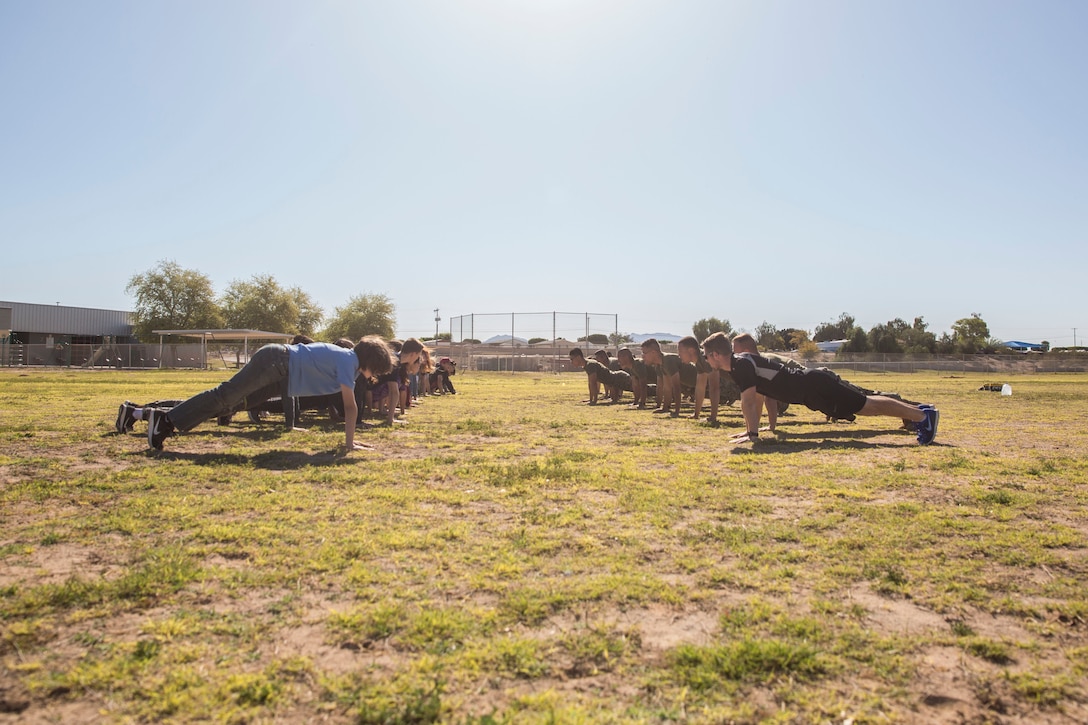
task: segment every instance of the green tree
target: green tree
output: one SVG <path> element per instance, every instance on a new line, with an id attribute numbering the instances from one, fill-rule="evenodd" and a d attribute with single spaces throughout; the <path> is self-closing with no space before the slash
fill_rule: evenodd
<path id="1" fill-rule="evenodd" d="M 719 319 L 715 317 L 701 319 L 694 323 L 692 329 L 693 336 L 700 341 L 704 340 L 710 335 L 716 332 L 722 332 L 728 336 L 732 336 L 734 331 L 728 319 Z"/>
<path id="2" fill-rule="evenodd" d="M 210 279 L 198 271 L 183 268 L 172 260 L 163 260 L 150 270 L 133 276 L 126 287 L 126 292 L 135 298 L 134 312 L 134 335 L 141 340 L 149 341 L 154 339 L 153 329 L 213 329 L 223 327 L 223 319 L 217 304 Z"/>
<path id="3" fill-rule="evenodd" d="M 808 340 L 803 340 L 798 345 L 797 350 L 801 357 L 807 361 L 811 361 L 817 358 L 820 354 L 820 350 L 818 346 L 815 342 Z"/>
<path id="4" fill-rule="evenodd" d="M 227 327 L 235 329 L 250 329 L 281 333 L 299 333 L 300 312 L 296 299 L 295 291 L 283 288 L 272 275 L 255 275 L 249 280 L 234 280 L 221 297 L 220 304 Z"/>
<path id="5" fill-rule="evenodd" d="M 632 338 L 630 334 L 626 333 L 612 333 L 608 335 L 608 341 L 610 345 L 617 347 L 620 345 L 631 342 Z"/>
<path id="6" fill-rule="evenodd" d="M 937 343 L 936 335 L 927 331 L 927 326 L 922 317 L 915 317 L 912 325 L 904 330 L 904 337 L 902 342 L 905 352 L 912 353 L 936 353 Z"/>
<path id="7" fill-rule="evenodd" d="M 868 334 L 860 327 L 854 327 L 852 335 L 849 338 L 849 342 L 840 349 L 840 353 L 865 353 L 869 352 Z"/>
<path id="8" fill-rule="evenodd" d="M 982 350 L 990 336 L 988 326 L 978 313 L 972 313 L 971 317 L 958 320 L 952 325 L 952 335 L 958 352 L 965 354 L 973 354 Z"/>
<path id="9" fill-rule="evenodd" d="M 362 294 L 351 297 L 345 305 L 336 308 L 322 335 L 326 340 L 334 340 L 344 337 L 354 341 L 366 335 L 378 335 L 387 339 L 392 338 L 394 333 L 395 307 L 389 297 L 383 294 Z"/>
<path id="10" fill-rule="evenodd" d="M 311 296 L 300 288 L 296 286 L 289 290 L 298 309 L 298 319 L 295 325 L 297 332 L 311 337 L 315 335 L 324 317 L 324 310 L 313 300 Z"/>
<path id="11" fill-rule="evenodd" d="M 874 326 L 868 333 L 868 346 L 870 351 L 881 353 L 899 353 L 903 351 L 899 341 L 899 335 L 906 324 L 899 318 L 888 323 Z"/>
<path id="12" fill-rule="evenodd" d="M 765 321 L 755 328 L 753 335 L 756 339 L 758 345 L 767 350 L 780 350 L 785 348 L 785 342 L 773 325 Z"/>
<path id="13" fill-rule="evenodd" d="M 856 321 L 854 317 L 843 311 L 836 322 L 827 322 L 817 325 L 811 339 L 815 342 L 849 339 L 855 334 Z"/>
<path id="14" fill-rule="evenodd" d="M 801 330 L 793 328 L 789 328 L 785 330 L 779 330 L 778 333 L 785 341 L 789 350 L 799 350 L 804 343 L 809 342 L 809 333 L 805 330 Z"/>

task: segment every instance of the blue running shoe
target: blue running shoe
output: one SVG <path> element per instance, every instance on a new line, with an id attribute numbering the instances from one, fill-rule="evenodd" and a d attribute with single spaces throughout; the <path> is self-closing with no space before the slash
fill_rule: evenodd
<path id="1" fill-rule="evenodd" d="M 939 411 L 935 408 L 931 406 L 921 408 L 925 415 L 925 420 L 917 424 L 917 439 L 920 444 L 925 445 L 930 444 L 936 437 L 939 419 Z"/>

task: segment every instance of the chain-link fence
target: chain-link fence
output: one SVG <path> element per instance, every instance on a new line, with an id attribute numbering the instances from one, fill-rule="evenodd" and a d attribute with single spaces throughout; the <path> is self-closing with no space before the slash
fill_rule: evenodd
<path id="1" fill-rule="evenodd" d="M 78 344 L 34 344 L 0 343 L 0 366 L 29 366 L 87 368 L 116 368 L 120 369 L 143 368 L 235 368 L 245 364 L 247 357 L 242 346 L 208 345 L 206 349 L 199 343 L 163 344 L 106 344 L 100 345 Z"/>
<path id="2" fill-rule="evenodd" d="M 821 366 L 839 370 L 852 370 L 883 373 L 894 372 L 938 372 L 952 374 L 989 374 L 993 373 L 1022 374 L 1057 372 L 1085 372 L 1088 368 L 1088 354 L 1066 353 L 994 355 L 942 355 L 863 353 L 840 353 L 836 354 L 823 354 L 811 360 L 807 360 L 794 356 L 798 361 L 809 367 Z"/>
<path id="3" fill-rule="evenodd" d="M 535 315 L 497 315 L 476 315 L 465 317 L 467 326 L 463 338 L 437 344 L 435 356 L 454 358 L 460 370 L 561 372 L 570 370 L 569 350 L 581 346 L 588 354 L 603 347 L 613 354 L 621 347 L 630 347 L 639 355 L 638 343 L 619 343 L 615 315 L 598 315 L 586 322 L 586 316 L 572 313 L 547 313 Z M 210 344 L 204 349 L 200 343 L 161 344 L 19 344 L 0 341 L 0 366 L 22 366 L 137 369 L 141 368 L 230 369 L 241 367 L 248 359 L 244 346 Z M 1041 354 L 985 355 L 923 355 L 871 353 L 823 354 L 811 359 L 794 358 L 808 367 L 824 366 L 835 370 L 886 373 L 936 372 L 950 374 L 1023 374 L 1088 371 L 1088 353 L 1051 353 Z M 549 318 L 556 314 L 554 333 L 543 340 L 538 333 L 549 328 L 525 324 L 534 318 Z M 568 318 L 563 328 L 559 315 L 580 319 L 577 329 Z M 488 336 L 482 339 L 470 336 L 469 329 Z M 662 344 L 664 351 L 675 351 L 675 344 Z M 503 318 L 502 323 L 512 326 L 499 329 L 497 318 Z M 599 334 L 608 340 L 600 343 Z"/>
<path id="4" fill-rule="evenodd" d="M 619 347 L 618 315 L 613 313 L 588 313 L 546 312 L 542 313 L 477 313 L 450 318 L 450 335 L 449 352 L 445 353 L 446 344 L 440 344 L 438 352 L 456 358 L 463 369 L 469 370 L 557 372 L 570 369 L 569 352 L 573 347 L 615 349 Z"/>

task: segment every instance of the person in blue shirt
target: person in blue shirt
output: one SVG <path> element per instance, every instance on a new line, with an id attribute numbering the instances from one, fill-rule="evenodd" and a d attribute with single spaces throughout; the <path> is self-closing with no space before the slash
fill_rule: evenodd
<path id="1" fill-rule="evenodd" d="M 162 450 L 165 438 L 190 430 L 206 420 L 229 414 L 245 403 L 246 397 L 258 394 L 267 386 L 286 383 L 287 395 L 292 397 L 328 395 L 339 392 L 343 399 L 345 414 L 345 447 L 347 451 L 366 448 L 354 440 L 358 409 L 354 393 L 357 376 L 373 377 L 389 373 L 394 363 L 394 355 L 386 342 L 377 336 L 363 337 L 351 350 L 327 343 L 299 344 L 295 345 L 271 344 L 260 348 L 243 368 L 231 378 L 214 388 L 191 397 L 169 410 L 151 410 L 148 420 L 148 443 L 153 449 Z"/>

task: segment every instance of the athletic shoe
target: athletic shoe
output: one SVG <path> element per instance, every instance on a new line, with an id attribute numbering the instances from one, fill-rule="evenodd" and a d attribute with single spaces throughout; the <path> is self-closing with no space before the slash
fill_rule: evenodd
<path id="1" fill-rule="evenodd" d="M 173 434 L 174 428 L 165 411 L 152 409 L 148 419 L 148 440 L 149 446 L 157 450 L 162 450 L 165 438 Z"/>
<path id="2" fill-rule="evenodd" d="M 126 401 L 119 406 L 117 418 L 115 422 L 115 428 L 118 435 L 132 430 L 135 420 L 133 413 L 135 405 L 128 401 Z"/>
<path id="3" fill-rule="evenodd" d="M 232 415 L 226 415 L 217 417 L 217 426 L 226 426 L 230 424 L 232 420 Z"/>
<path id="4" fill-rule="evenodd" d="M 932 442 L 936 436 L 939 419 L 939 412 L 936 408 L 930 407 L 922 408 L 926 418 L 921 422 L 917 423 L 917 439 L 920 444 L 926 445 Z"/>

